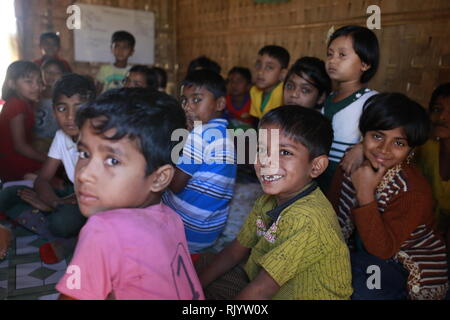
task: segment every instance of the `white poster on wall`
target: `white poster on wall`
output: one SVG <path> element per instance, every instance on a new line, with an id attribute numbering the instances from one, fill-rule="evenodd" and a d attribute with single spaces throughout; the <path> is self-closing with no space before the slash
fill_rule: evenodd
<path id="1" fill-rule="evenodd" d="M 141 64 L 150 65 L 154 64 L 155 17 L 153 12 L 117 8 L 105 6 L 101 6 L 82 4 L 76 4 L 80 9 L 81 24 L 80 29 L 74 29 L 74 38 L 75 60 L 82 62 L 92 62 L 109 63 L 114 62 L 114 58 L 111 52 L 111 37 L 114 32 L 122 30 L 130 32 L 136 39 L 136 45 L 134 54 L 129 60 L 129 64 Z"/>

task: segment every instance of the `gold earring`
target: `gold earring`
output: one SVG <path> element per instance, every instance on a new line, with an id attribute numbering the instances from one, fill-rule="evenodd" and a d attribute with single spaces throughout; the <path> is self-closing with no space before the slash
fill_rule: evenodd
<path id="1" fill-rule="evenodd" d="M 407 157 L 406 161 L 407 165 L 409 165 L 414 157 L 415 153 L 413 150 L 412 153 L 411 151 Z"/>

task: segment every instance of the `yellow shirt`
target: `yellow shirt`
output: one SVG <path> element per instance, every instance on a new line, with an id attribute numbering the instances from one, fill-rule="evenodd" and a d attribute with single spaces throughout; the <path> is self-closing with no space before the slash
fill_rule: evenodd
<path id="1" fill-rule="evenodd" d="M 262 102 L 263 91 L 259 89 L 255 86 L 252 87 L 250 91 L 251 100 L 250 115 L 257 118 L 262 119 L 263 115 L 271 110 L 280 106 L 283 104 L 283 82 L 281 82 L 271 91 L 269 99 L 265 107 L 263 112 L 262 109 Z"/>
<path id="2" fill-rule="evenodd" d="M 417 163 L 419 167 L 431 186 L 434 198 L 437 204 L 436 211 L 438 221 L 440 220 L 445 216 L 450 217 L 450 180 L 446 181 L 443 181 L 440 175 L 439 168 L 439 161 L 440 145 L 438 141 L 432 140 L 428 140 L 424 145 L 420 147 L 417 153 Z"/>
<path id="3" fill-rule="evenodd" d="M 258 199 L 242 228 L 237 238 L 241 245 L 251 249 L 251 253 L 245 268 L 251 282 L 263 268 L 280 285 L 280 289 L 273 298 L 285 300 L 292 299 L 325 300 L 349 299 L 352 293 L 350 255 L 342 234 L 334 209 L 318 187 L 310 194 L 298 200 L 282 211 L 277 221 L 270 226 L 271 221 L 266 212 L 275 208 L 277 204 L 274 196 L 264 195 Z"/>

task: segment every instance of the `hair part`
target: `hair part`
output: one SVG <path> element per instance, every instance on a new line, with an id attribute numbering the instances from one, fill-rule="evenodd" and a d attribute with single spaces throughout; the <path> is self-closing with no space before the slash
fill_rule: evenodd
<path id="1" fill-rule="evenodd" d="M 81 128 L 89 120 L 96 118 L 100 119 L 99 124 L 94 127 L 96 134 L 101 135 L 114 128 L 115 132 L 112 137 L 103 137 L 109 140 L 118 140 L 126 138 L 136 142 L 146 161 L 146 177 L 160 167 L 167 164 L 174 165 L 171 157 L 172 149 L 180 142 L 171 140 L 172 132 L 177 129 L 185 128 L 186 120 L 185 113 L 176 99 L 162 92 L 152 91 L 142 88 L 122 88 L 107 91 L 96 100 L 82 107 L 77 114 L 77 125 Z"/>
<path id="2" fill-rule="evenodd" d="M 312 160 L 317 157 L 323 155 L 328 155 L 330 150 L 333 138 L 333 131 L 331 121 L 323 115 L 315 110 L 303 107 L 291 105 L 287 105 L 273 109 L 263 116 L 259 124 L 259 129 L 263 126 L 271 124 L 278 126 L 284 135 L 293 140 L 305 146 L 309 152 L 309 159 Z"/>
<path id="3" fill-rule="evenodd" d="M 280 64 L 282 69 L 287 69 L 289 66 L 290 59 L 290 55 L 288 51 L 283 47 L 275 45 L 267 45 L 269 46 L 265 46 L 259 50 L 258 55 L 262 56 L 263 55 L 267 55 L 277 60 Z"/>
<path id="4" fill-rule="evenodd" d="M 384 131 L 399 128 L 403 129 L 407 138 L 408 144 L 412 149 L 425 143 L 429 136 L 431 125 L 429 117 L 426 110 L 419 104 L 402 93 L 393 93 L 385 93 L 377 94 L 371 97 L 365 102 L 359 124 L 359 128 L 363 136 L 369 131 Z"/>
<path id="5" fill-rule="evenodd" d="M 214 95 L 215 99 L 226 96 L 226 83 L 224 79 L 217 73 L 213 71 L 205 69 L 200 69 L 202 70 L 197 70 L 192 72 L 188 74 L 184 80 L 183 80 L 181 85 L 185 87 L 190 87 L 195 86 L 204 88 L 210 92 Z"/>
<path id="6" fill-rule="evenodd" d="M 36 73 L 41 77 L 41 70 L 37 65 L 32 62 L 23 60 L 19 60 L 12 63 L 8 67 L 2 89 L 2 99 L 6 101 L 12 97 L 17 95 L 14 89 L 10 88 L 8 82 L 12 81 L 14 82 L 21 78 L 25 78 L 29 76 L 34 73 Z"/>
<path id="7" fill-rule="evenodd" d="M 134 36 L 130 33 L 126 31 L 117 31 L 113 33 L 111 40 L 111 44 L 113 44 L 117 42 L 126 42 L 128 43 L 130 47 L 134 49 L 136 42 L 136 40 Z"/>
<path id="8" fill-rule="evenodd" d="M 344 37 L 351 36 L 354 50 L 362 62 L 368 65 L 369 69 L 363 72 L 360 79 L 360 83 L 366 83 L 375 76 L 378 69 L 380 56 L 378 39 L 374 32 L 369 29 L 368 28 L 354 25 L 348 25 L 336 30 L 331 36 L 328 43 L 327 48 L 329 47 L 332 41 L 339 37 Z"/>

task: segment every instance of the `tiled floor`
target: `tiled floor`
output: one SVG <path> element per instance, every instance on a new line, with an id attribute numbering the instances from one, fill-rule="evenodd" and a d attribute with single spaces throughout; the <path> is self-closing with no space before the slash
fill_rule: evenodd
<path id="1" fill-rule="evenodd" d="M 67 262 L 63 261 L 57 264 L 51 265 L 47 265 L 42 262 L 39 256 L 39 247 L 45 240 L 34 234 L 20 227 L 11 227 L 15 236 L 7 257 L 0 263 L 0 299 L 5 300 L 32 300 L 41 299 L 45 300 L 56 299 L 58 295 L 54 287 L 65 271 L 67 266 Z"/>

